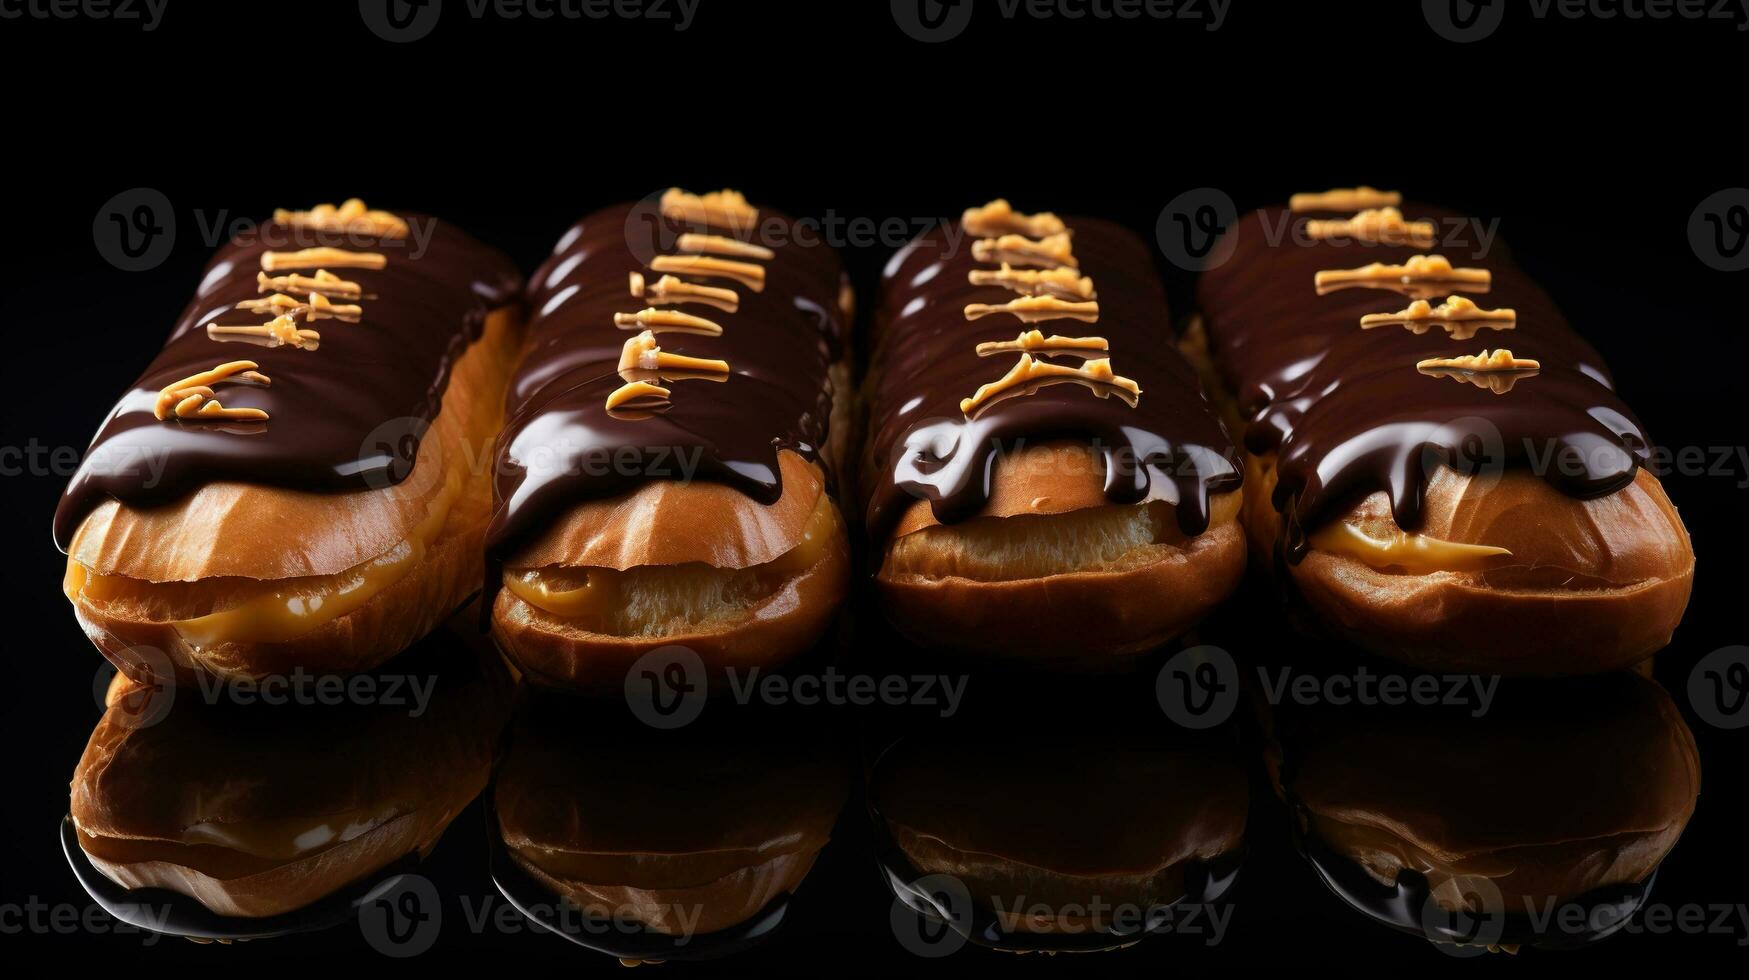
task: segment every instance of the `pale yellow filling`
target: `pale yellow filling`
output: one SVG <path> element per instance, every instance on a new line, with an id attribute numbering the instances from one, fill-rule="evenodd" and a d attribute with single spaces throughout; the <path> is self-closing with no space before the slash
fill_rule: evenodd
<path id="1" fill-rule="evenodd" d="M 281 587 L 268 583 L 237 603 L 208 614 L 171 623 L 180 636 L 196 647 L 208 647 L 229 642 L 287 642 L 358 609 L 421 565 L 430 546 L 444 528 L 449 512 L 463 488 L 464 474 L 459 466 L 446 471 L 444 486 L 432 502 L 428 512 L 406 539 L 376 558 L 335 575 L 294 578 Z M 70 600 L 100 603 L 140 595 L 152 589 L 154 584 L 125 576 L 97 574 L 70 558 L 63 588 Z"/>
<path id="2" fill-rule="evenodd" d="M 1333 522 L 1311 535 L 1307 542 L 1315 549 L 1355 559 L 1376 569 L 1398 568 L 1411 574 L 1424 574 L 1442 571 L 1478 571 L 1487 568 L 1493 558 L 1510 556 L 1511 552 L 1504 548 L 1455 542 L 1394 529 L 1388 538 L 1382 540 L 1371 537 L 1352 525 L 1341 522 Z"/>

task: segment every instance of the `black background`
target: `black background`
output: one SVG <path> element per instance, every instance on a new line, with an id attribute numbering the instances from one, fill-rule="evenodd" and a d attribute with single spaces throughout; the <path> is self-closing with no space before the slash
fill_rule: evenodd
<path id="1" fill-rule="evenodd" d="M 1108 215 L 1151 237 L 1160 209 L 1181 190 L 1214 186 L 1248 209 L 1298 191 L 1367 182 L 1502 219 L 1505 238 L 1615 368 L 1619 388 L 1662 444 L 1706 447 L 1744 444 L 1745 274 L 1713 271 L 1688 246 L 1687 220 L 1708 194 L 1746 184 L 1738 107 L 1748 35 L 1726 22 L 1531 19 L 1515 4 L 1496 36 L 1471 46 L 1442 41 L 1414 3 L 1329 5 L 1236 0 L 1218 32 L 1188 22 L 1003 21 L 985 1 L 960 39 L 926 46 L 900 33 L 885 2 L 705 3 L 690 31 L 650 22 L 469 19 L 455 0 L 430 38 L 391 46 L 364 29 L 355 3 L 171 4 L 157 31 L 92 20 L 0 20 L 0 72 L 6 81 L 8 173 L 0 316 L 9 333 L 1 446 L 82 447 L 116 395 L 154 352 L 217 242 L 201 240 L 196 214 L 248 218 L 357 194 L 375 206 L 432 211 L 501 246 L 530 270 L 569 222 L 594 207 L 668 186 L 733 187 L 798 215 L 923 219 L 1005 194 L 1021 209 Z M 84 903 L 53 839 L 73 764 L 98 713 L 90 691 L 99 663 L 58 595 L 62 559 L 49 542 L 49 517 L 65 474 L 5 475 L 5 614 L 13 687 L 4 707 L 6 800 L 0 902 Z M 1444 956 L 1364 922 L 1329 896 L 1286 846 L 1280 814 L 1260 803 L 1231 935 L 1213 950 L 1171 936 L 1095 961 L 997 960 L 1008 970 L 1132 971 L 1224 966 L 1297 968 L 1307 964 L 1443 966 Z M 853 803 L 784 935 L 723 968 L 798 975 L 966 969 L 976 951 L 933 965 L 905 954 L 887 927 L 888 905 Z M 1740 464 L 1726 476 L 1671 476 L 1665 484 L 1693 533 L 1700 562 L 1692 608 L 1657 671 L 1680 704 L 1690 666 L 1709 650 L 1746 641 L 1740 610 L 1747 473 Z M 1747 902 L 1743 738 L 1688 715 L 1702 748 L 1704 786 L 1696 817 L 1661 874 L 1655 900 L 1700 904 Z M 319 936 L 223 949 L 110 935 L 3 935 L 0 944 L 49 944 L 72 956 L 259 966 L 331 955 L 374 956 L 351 928 Z M 105 263 L 93 244 L 92 217 L 114 193 L 154 187 L 171 200 L 180 224 L 174 252 L 157 270 L 126 274 Z M 452 932 L 429 957 L 609 969 L 550 936 Z M 1654 965 L 1692 953 L 1742 959 L 1743 935 L 1620 935 L 1566 963 Z M 489 895 L 478 809 L 458 820 L 434 856 L 431 877 L 476 901 Z M 865 296 L 891 249 L 875 246 L 846 254 Z M 1180 315 L 1189 310 L 1193 277 L 1161 263 Z M 1030 738 L 1052 739 L 1053 712 L 1037 704 Z M 1548 966 L 1549 955 L 1492 961 L 1492 970 Z"/>

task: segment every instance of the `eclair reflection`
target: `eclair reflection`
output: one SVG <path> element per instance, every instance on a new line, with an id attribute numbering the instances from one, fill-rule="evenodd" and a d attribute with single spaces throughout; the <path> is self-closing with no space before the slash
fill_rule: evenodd
<path id="1" fill-rule="evenodd" d="M 826 844 L 849 791 L 848 760 L 832 739 L 798 721 L 769 718 L 748 710 L 709 711 L 687 726 L 666 731 L 648 727 L 620 711 L 609 719 L 580 717 L 576 701 L 532 692 L 519 711 L 492 789 L 498 839 L 493 842 L 492 875 L 504 897 L 535 922 L 584 947 L 635 963 L 710 958 L 731 954 L 766 939 L 785 919 L 791 901 Z"/>
<path id="2" fill-rule="evenodd" d="M 1700 777 L 1695 741 L 1673 702 L 1656 683 L 1629 672 L 1576 680 L 1506 682 L 1487 711 L 1395 708 L 1294 708 L 1282 713 L 1273 765 L 1279 790 L 1291 808 L 1302 849 L 1334 894 L 1374 920 L 1440 943 L 1513 950 L 1520 946 L 1568 947 L 1593 942 L 1615 932 L 1646 900 L 1658 865 L 1671 850 L 1694 812 Z"/>
<path id="3" fill-rule="evenodd" d="M 70 821 L 63 834 L 74 870 L 95 899 L 117 917 L 157 931 L 203 939 L 257 938 L 337 924 L 357 915 L 357 904 L 374 887 L 428 854 L 453 819 L 486 787 L 498 733 L 509 718 L 510 680 L 498 659 L 483 659 L 440 631 L 370 675 L 348 678 L 344 684 L 209 695 L 201 687 L 155 692 L 119 678 L 72 778 Z"/>
<path id="4" fill-rule="evenodd" d="M 884 873 L 897 898 L 923 917 L 919 922 L 894 925 L 905 944 L 953 942 L 941 928 L 980 945 L 1004 951 L 1097 951 L 1123 947 L 1154 933 L 1189 934 L 1210 945 L 1219 941 L 1232 908 L 1219 905 L 1240 865 L 1249 799 L 1246 776 L 1230 734 L 1177 732 L 1156 710 L 1128 727 L 1109 718 L 1053 719 L 1049 738 L 1040 740 L 1033 724 L 969 718 L 942 731 L 907 734 L 880 751 L 869 772 L 869 803 Z"/>

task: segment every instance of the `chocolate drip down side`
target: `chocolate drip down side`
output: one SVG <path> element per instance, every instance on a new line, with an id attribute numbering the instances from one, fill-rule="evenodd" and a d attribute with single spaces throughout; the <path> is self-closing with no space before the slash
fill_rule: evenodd
<path id="1" fill-rule="evenodd" d="M 496 450 L 494 514 L 487 533 L 489 564 L 500 562 L 553 523 L 574 503 L 626 493 L 651 480 L 703 480 L 725 484 L 768 506 L 783 495 L 777 452 L 786 448 L 814 461 L 826 439 L 834 392 L 828 371 L 843 355 L 847 329 L 839 303 L 846 280 L 837 254 L 827 246 L 671 220 L 647 202 L 614 206 L 589 215 L 570 229 L 529 283 L 531 321 L 525 354 L 507 395 L 507 421 Z M 654 256 L 683 254 L 677 242 L 685 232 L 740 239 L 775 253 L 757 262 L 765 271 L 762 291 L 728 279 L 681 273 L 686 282 L 733 289 L 739 298 L 733 313 L 700 304 L 667 306 L 720 324 L 721 335 L 658 332 L 662 351 L 728 362 L 727 375 L 665 381 L 673 393 L 667 403 L 652 410 L 611 410 L 607 399 L 625 382 L 618 369 L 623 347 L 638 330 L 616 327 L 615 316 L 665 304 L 631 293 L 633 273 L 653 284 L 664 274 L 651 268 Z M 787 227 L 791 219 L 763 209 L 749 228 Z M 488 595 L 498 575 L 488 569 Z"/>
<path id="2" fill-rule="evenodd" d="M 868 532 L 876 545 L 885 540 L 913 500 L 927 499 L 938 522 L 951 523 L 976 515 L 989 500 L 994 469 L 1001 455 L 1056 438 L 1089 442 L 1103 459 L 1105 495 L 1115 505 L 1158 499 L 1175 505 L 1179 525 L 1186 534 L 1199 534 L 1208 527 L 1210 495 L 1239 487 L 1241 472 L 1234 443 L 1203 393 L 1194 370 L 1176 348 L 1165 294 L 1143 241 L 1118 225 L 1093 219 L 1067 218 L 1080 274 L 1091 278 L 1097 291 L 1098 319 L 1090 324 L 1064 318 L 1035 324 L 1042 333 L 1105 337 L 1114 370 L 1138 383 L 1141 393 L 1134 407 L 1115 394 L 1101 398 L 1081 384 L 1060 384 L 989 402 L 967 417 L 959 401 L 1002 376 L 1012 358 L 977 354 L 978 343 L 1011 341 L 1031 326 L 1006 313 L 967 320 L 968 304 L 1005 304 L 1017 295 L 1000 285 L 972 285 L 968 273 L 998 267 L 973 258 L 973 236 L 960 226 L 931 230 L 907 245 L 887 266 L 869 383 L 870 433 L 862 473 Z"/>
<path id="3" fill-rule="evenodd" d="M 317 492 L 380 489 L 409 475 L 421 436 L 440 408 L 452 366 L 481 333 L 489 312 L 517 301 L 522 279 L 508 258 L 446 223 L 409 213 L 413 235 L 392 238 L 267 222 L 220 248 L 162 350 L 109 413 L 62 497 L 54 519 L 54 542 L 65 552 L 84 518 L 108 497 L 137 508 L 170 503 L 214 481 L 235 481 Z M 208 325 L 262 325 L 273 314 L 237 309 L 240 302 L 266 299 L 276 290 L 259 285 L 263 253 L 296 251 L 313 246 L 382 254 L 383 269 L 332 266 L 331 273 L 362 288 L 360 297 L 333 301 L 363 307 L 355 323 L 330 317 L 297 324 L 319 330 L 317 348 L 218 341 L 208 336 Z M 255 361 L 271 385 L 231 384 L 216 391 L 226 407 L 263 410 L 269 418 L 254 422 L 160 420 L 153 410 L 162 388 L 237 359 Z M 315 266 L 267 273 L 314 277 Z"/>
<path id="4" fill-rule="evenodd" d="M 1507 468 L 1530 468 L 1563 493 L 1583 500 L 1624 488 L 1649 456 L 1650 442 L 1631 410 L 1616 396 L 1610 374 L 1596 351 L 1575 333 L 1548 295 L 1512 262 L 1498 240 L 1483 249 L 1477 224 L 1449 211 L 1411 204 L 1402 209 L 1408 219 L 1433 221 L 1439 239 L 1429 247 L 1309 239 L 1304 222 L 1349 215 L 1265 209 L 1246 216 L 1231 230 L 1232 257 L 1200 278 L 1199 300 L 1213 352 L 1246 425 L 1245 444 L 1254 453 L 1277 453 L 1278 480 L 1272 504 L 1283 515 L 1285 557 L 1296 562 L 1306 553 L 1305 533 L 1341 509 L 1374 492 L 1387 492 L 1398 527 L 1414 532 L 1420 525 L 1425 488 L 1442 465 L 1469 475 L 1497 474 Z M 1445 282 L 1412 296 L 1401 283 L 1346 286 L 1319 295 L 1313 281 L 1320 271 L 1358 269 L 1373 263 L 1400 266 L 1416 255 L 1443 256 L 1455 267 L 1488 270 L 1492 280 L 1486 287 Z M 1517 313 L 1509 330 L 1473 322 L 1474 334 L 1462 337 L 1434 323 L 1418 334 L 1399 324 L 1362 328 L 1362 316 L 1402 312 L 1418 297 L 1437 307 L 1451 295 L 1467 297 L 1483 310 L 1510 309 Z M 1540 366 L 1499 390 L 1416 366 L 1431 359 L 1458 358 L 1501 347 Z"/>

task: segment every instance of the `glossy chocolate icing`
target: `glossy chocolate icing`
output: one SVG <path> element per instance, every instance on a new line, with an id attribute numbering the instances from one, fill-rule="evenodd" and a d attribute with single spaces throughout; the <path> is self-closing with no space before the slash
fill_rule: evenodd
<path id="1" fill-rule="evenodd" d="M 826 439 L 834 392 L 827 371 L 841 358 L 847 329 L 839 304 L 845 276 L 835 250 L 791 234 L 792 218 L 764 209 L 750 230 L 684 224 L 662 217 L 651 199 L 604 209 L 582 219 L 567 232 L 529 283 L 531 320 L 526 353 L 507 394 L 507 420 L 496 450 L 495 511 L 486 539 L 490 557 L 501 558 L 550 525 L 565 509 L 582 500 L 612 496 L 652 479 L 698 479 L 724 483 L 767 505 L 783 494 L 777 452 L 787 448 L 813 460 Z M 662 274 L 647 267 L 654 255 L 680 254 L 676 239 L 687 231 L 739 238 L 772 249 L 774 258 L 752 261 L 766 269 L 762 292 L 729 280 L 682 275 L 689 282 L 734 289 L 740 300 L 735 313 L 692 304 L 669 307 L 708 318 L 723 326 L 721 336 L 658 333 L 663 351 L 729 362 L 727 380 L 672 380 L 670 404 L 657 412 L 608 412 L 606 398 L 624 383 L 616 370 L 623 346 L 636 332 L 615 326 L 615 313 L 634 313 L 653 304 L 630 293 L 629 275 L 637 271 L 653 284 Z"/>
<path id="2" fill-rule="evenodd" d="M 963 308 L 972 303 L 1003 304 L 1019 295 L 1003 287 L 971 285 L 967 273 L 999 266 L 974 260 L 971 235 L 955 238 L 939 227 L 912 241 L 891 260 L 885 272 L 880 323 L 869 373 L 870 433 L 863 473 L 868 529 L 874 542 L 884 540 L 913 499 L 929 500 L 936 519 L 947 524 L 973 516 L 987 503 L 996 455 L 1052 439 L 1088 440 L 1104 455 L 1106 497 L 1115 504 L 1161 499 L 1176 505 L 1179 525 L 1189 535 L 1207 527 L 1209 495 L 1238 487 L 1241 478 L 1236 448 L 1202 391 L 1194 370 L 1177 351 L 1165 295 L 1144 242 L 1118 225 L 1093 219 L 1070 218 L 1074 256 L 1096 289 L 1100 316 L 1095 324 L 1063 319 L 1036 324 L 1041 333 L 1107 337 L 1113 371 L 1138 382 L 1142 392 L 1135 408 L 1116 396 L 1101 398 L 1080 384 L 1060 384 L 987 405 L 973 420 L 961 412 L 958 402 L 1004 374 L 1014 364 L 1014 356 L 979 357 L 975 346 L 984 341 L 1011 341 L 1028 326 L 1009 314 L 967 321 Z"/>
<path id="3" fill-rule="evenodd" d="M 1651 446 L 1637 419 L 1616 395 L 1601 357 L 1573 331 L 1549 297 L 1511 260 L 1497 239 L 1484 249 L 1475 225 L 1450 211 L 1408 203 L 1405 217 L 1434 221 L 1439 240 L 1433 248 L 1308 240 L 1303 221 L 1349 215 L 1265 209 L 1246 216 L 1230 231 L 1231 259 L 1202 275 L 1198 296 L 1214 355 L 1248 425 L 1244 442 L 1254 453 L 1278 452 L 1279 479 L 1273 503 L 1284 516 L 1283 556 L 1294 562 L 1304 555 L 1306 531 L 1342 507 L 1377 490 L 1388 492 L 1398 526 L 1417 529 L 1426 484 L 1439 465 L 1473 474 L 1529 465 L 1558 489 L 1580 499 L 1606 495 L 1630 483 Z M 1317 271 L 1399 263 L 1417 254 L 1444 255 L 1454 266 L 1490 269 L 1492 285 L 1485 290 L 1453 285 L 1428 300 L 1436 306 L 1452 293 L 1468 297 L 1484 309 L 1511 308 L 1518 313 L 1513 330 L 1482 329 L 1460 341 L 1436 324 L 1419 336 L 1400 326 L 1361 329 L 1362 315 L 1402 311 L 1413 299 L 1394 288 L 1347 288 L 1319 296 L 1313 284 Z M 1477 354 L 1484 349 L 1508 348 L 1518 357 L 1539 360 L 1541 368 L 1502 394 L 1456 379 L 1420 373 L 1417 361 Z"/>
<path id="4" fill-rule="evenodd" d="M 231 241 L 217 253 L 162 350 L 107 416 L 58 505 L 54 529 L 56 544 L 65 552 L 82 520 L 108 496 L 138 508 L 172 502 L 210 482 L 228 480 L 323 492 L 375 489 L 398 482 L 410 472 L 424 426 L 439 412 L 451 367 L 480 334 L 489 311 L 516 301 L 522 278 L 507 257 L 448 224 L 425 216 L 404 214 L 413 233 L 400 240 L 266 223 Z M 262 324 L 273 317 L 234 308 L 241 301 L 266 297 L 256 283 L 263 251 L 294 251 L 312 246 L 384 254 L 388 264 L 381 270 L 333 267 L 328 270 L 361 286 L 363 299 L 331 299 L 364 307 L 358 323 L 327 318 L 297 325 L 321 333 L 317 349 L 215 341 L 207 336 L 207 324 Z M 272 385 L 226 385 L 216 393 L 226 407 L 263 409 L 270 417 L 265 422 L 223 423 L 158 420 L 152 411 L 161 388 L 234 359 L 256 361 Z M 315 275 L 315 269 L 269 271 L 269 275 Z"/>

